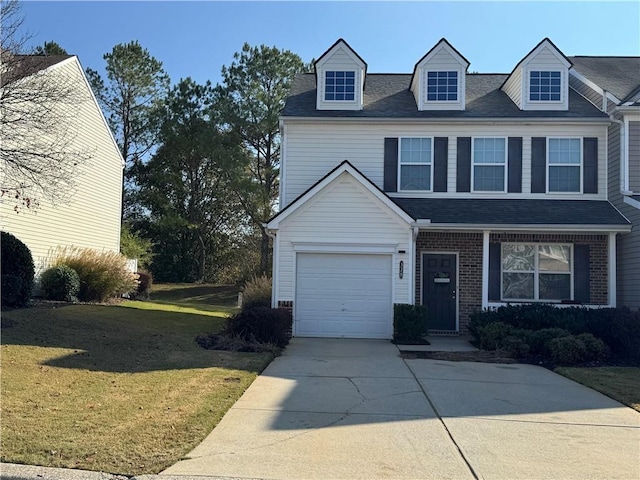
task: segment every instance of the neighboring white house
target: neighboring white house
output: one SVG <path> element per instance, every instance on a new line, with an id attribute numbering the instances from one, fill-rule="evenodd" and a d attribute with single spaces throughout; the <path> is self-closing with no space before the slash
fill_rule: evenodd
<path id="1" fill-rule="evenodd" d="M 17 214 L 12 199 L 3 198 L 0 204 L 0 228 L 14 235 L 28 246 L 32 253 L 37 275 L 49 265 L 51 254 L 59 247 L 83 247 L 119 252 L 120 236 L 123 169 L 123 160 L 103 114 L 92 92 L 77 56 L 57 55 L 46 57 L 35 57 L 41 60 L 36 62 L 33 56 L 24 56 L 25 64 L 30 68 L 29 75 L 48 75 L 54 82 L 61 78 L 77 85 L 80 103 L 74 107 L 74 118 L 68 117 L 68 125 L 63 126 L 68 134 L 69 145 L 73 150 L 86 152 L 89 160 L 80 166 L 75 183 L 74 192 L 67 201 L 54 205 L 43 195 L 37 195 L 38 204 L 37 208 L 21 208 Z"/>
<path id="2" fill-rule="evenodd" d="M 610 115 L 572 85 L 573 63 L 547 38 L 515 64 L 511 74 L 469 74 L 469 61 L 443 38 L 406 74 L 371 74 L 365 61 L 341 38 L 320 57 L 313 73 L 297 77 L 281 117 L 280 212 L 266 224 L 274 238 L 273 305 L 293 309 L 295 336 L 392 338 L 394 302 L 428 305 L 432 331 L 447 334 L 466 332 L 470 314 L 479 309 L 511 303 L 546 302 L 614 307 L 617 303 L 616 243 L 629 235 L 632 223 L 611 204 L 608 152 Z"/>

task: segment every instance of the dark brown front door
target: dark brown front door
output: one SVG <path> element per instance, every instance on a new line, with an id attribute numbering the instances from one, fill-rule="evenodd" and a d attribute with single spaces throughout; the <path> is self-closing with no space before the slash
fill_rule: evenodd
<path id="1" fill-rule="evenodd" d="M 424 254 L 422 269 L 422 304 L 428 306 L 429 330 L 439 330 L 456 331 L 457 281 L 456 275 L 457 271 L 457 260 L 455 254 Z"/>

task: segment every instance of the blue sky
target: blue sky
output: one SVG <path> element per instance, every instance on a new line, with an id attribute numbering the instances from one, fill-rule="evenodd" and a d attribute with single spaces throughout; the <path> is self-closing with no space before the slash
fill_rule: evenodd
<path id="1" fill-rule="evenodd" d="M 470 61 L 470 71 L 493 73 L 509 72 L 542 38 L 548 37 L 567 55 L 640 55 L 640 2 L 416 2 L 266 2 L 170 2 L 30 1 L 23 2 L 24 30 L 35 36 L 30 43 L 35 46 L 51 40 L 57 41 L 70 53 L 78 55 L 83 66 L 102 71 L 104 64 L 102 56 L 116 44 L 137 40 L 163 63 L 173 82 L 189 75 L 199 82 L 219 82 L 221 66 L 231 64 L 233 55 L 246 42 L 255 45 L 263 44 L 291 50 L 307 61 L 318 57 L 341 36 L 367 61 L 371 73 L 410 72 L 414 65 L 440 38 L 445 37 Z"/>

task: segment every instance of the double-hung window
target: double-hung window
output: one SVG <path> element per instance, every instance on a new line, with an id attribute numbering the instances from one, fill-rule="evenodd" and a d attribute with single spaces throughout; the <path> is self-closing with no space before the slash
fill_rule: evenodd
<path id="1" fill-rule="evenodd" d="M 458 71 L 429 71 L 427 74 L 427 101 L 458 101 Z"/>
<path id="2" fill-rule="evenodd" d="M 433 158 L 432 138 L 400 138 L 399 167 L 400 171 L 399 178 L 399 190 L 404 191 L 408 190 L 427 191 L 431 190 L 431 185 Z"/>
<path id="3" fill-rule="evenodd" d="M 529 84 L 529 101 L 544 101 L 561 102 L 561 71 L 530 71 Z"/>
<path id="4" fill-rule="evenodd" d="M 503 243 L 501 256 L 502 274 L 502 299 L 506 301 L 556 301 L 573 299 L 572 284 L 572 246 L 567 244 L 527 244 Z"/>
<path id="5" fill-rule="evenodd" d="M 477 192 L 504 192 L 506 189 L 506 166 L 507 162 L 506 157 L 506 138 L 473 138 L 473 148 L 472 152 L 473 170 L 473 190 Z"/>
<path id="6" fill-rule="evenodd" d="M 355 101 L 355 71 L 325 71 L 325 93 L 324 97 L 325 101 Z"/>
<path id="7" fill-rule="evenodd" d="M 547 147 L 548 187 L 548 192 L 581 192 L 582 151 L 580 138 L 549 138 Z"/>

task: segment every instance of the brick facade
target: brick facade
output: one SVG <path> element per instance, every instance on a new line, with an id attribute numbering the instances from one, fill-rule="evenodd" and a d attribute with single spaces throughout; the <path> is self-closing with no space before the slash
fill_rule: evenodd
<path id="1" fill-rule="evenodd" d="M 482 308 L 482 261 L 483 239 L 482 233 L 447 232 L 431 232 L 421 231 L 416 240 L 416 303 L 421 303 L 422 294 L 421 275 L 423 252 L 458 253 L 458 288 L 457 295 L 460 333 L 466 333 L 470 313 Z M 606 235 L 537 234 L 525 233 L 497 233 L 490 235 L 490 242 L 554 243 L 588 244 L 590 254 L 590 284 L 591 304 L 608 304 L 608 240 Z"/>

